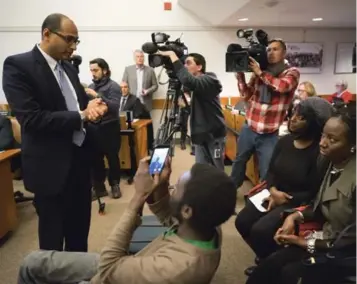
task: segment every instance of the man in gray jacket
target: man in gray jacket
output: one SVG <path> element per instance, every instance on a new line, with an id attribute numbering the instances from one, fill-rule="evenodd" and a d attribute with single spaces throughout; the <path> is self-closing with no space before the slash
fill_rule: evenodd
<path id="1" fill-rule="evenodd" d="M 136 96 L 145 106 L 148 111 L 152 111 L 152 101 L 154 92 L 158 89 L 158 85 L 155 73 L 152 67 L 144 65 L 144 53 L 140 50 L 136 50 L 134 53 L 135 64 L 128 66 L 125 68 L 122 80 L 127 83 L 132 94 Z"/>
<path id="2" fill-rule="evenodd" d="M 91 84 L 85 89 L 87 94 L 92 98 L 100 98 L 108 105 L 108 109 L 112 109 L 112 111 L 107 113 L 99 122 L 92 126 L 95 130 L 96 144 L 96 151 L 93 166 L 92 176 L 93 182 L 93 187 L 96 195 L 100 197 L 108 195 L 104 183 L 106 178 L 106 174 L 104 161 L 104 157 L 106 157 L 109 165 L 109 171 L 108 180 L 111 187 L 112 197 L 116 199 L 121 197 L 120 186 L 120 163 L 118 154 L 120 149 L 121 142 L 120 129 L 119 112 L 121 93 L 121 89 L 119 85 L 110 78 L 111 72 L 108 64 L 103 58 L 98 58 L 90 61 L 90 68 L 93 78 L 93 83 Z"/>
<path id="3" fill-rule="evenodd" d="M 170 57 L 177 77 L 186 89 L 191 90 L 191 118 L 190 122 L 192 143 L 195 145 L 195 153 L 196 163 L 209 163 L 223 170 L 224 169 L 225 145 L 226 128 L 219 95 L 222 90 L 222 85 L 214 73 L 206 72 L 206 62 L 204 57 L 197 53 L 192 53 L 187 56 L 184 65 L 173 51 L 159 51 L 159 54 Z"/>

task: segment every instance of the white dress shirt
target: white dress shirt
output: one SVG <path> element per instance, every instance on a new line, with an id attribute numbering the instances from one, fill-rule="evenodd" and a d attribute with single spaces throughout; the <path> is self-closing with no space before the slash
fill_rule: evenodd
<path id="1" fill-rule="evenodd" d="M 42 50 L 38 44 L 37 46 L 41 53 L 44 57 L 52 71 L 59 85 L 59 79 L 56 72 L 55 71 L 56 66 L 58 62 L 53 58 Z M 77 106 L 79 112 L 80 108 L 79 107 L 77 95 L 73 86 L 66 73 L 64 71 L 64 75 L 69 84 L 71 90 L 74 97 L 77 102 Z M 60 85 L 59 86 L 60 88 Z"/>
<path id="2" fill-rule="evenodd" d="M 137 93 L 136 95 L 140 100 L 143 104 L 142 90 L 143 92 L 143 79 L 144 67 L 142 66 L 138 66 L 136 67 L 137 77 Z"/>

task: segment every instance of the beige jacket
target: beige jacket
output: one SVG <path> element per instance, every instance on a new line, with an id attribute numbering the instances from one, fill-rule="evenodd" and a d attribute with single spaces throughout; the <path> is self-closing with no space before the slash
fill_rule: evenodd
<path id="1" fill-rule="evenodd" d="M 220 261 L 221 243 L 221 230 L 217 229 L 218 249 L 212 250 L 203 250 L 185 241 L 176 235 L 165 237 L 162 234 L 141 251 L 135 255 L 128 255 L 127 253 L 132 236 L 137 226 L 137 215 L 135 211 L 126 210 L 118 223 L 108 238 L 105 246 L 101 253 L 99 268 L 99 272 L 91 281 L 92 284 L 179 284 L 203 284 L 210 283 L 218 267 Z M 154 204 L 150 205 L 151 211 L 158 217 L 160 221 L 166 225 L 170 225 L 172 222 L 169 214 L 170 210 L 169 205 L 169 196 L 166 197 Z"/>

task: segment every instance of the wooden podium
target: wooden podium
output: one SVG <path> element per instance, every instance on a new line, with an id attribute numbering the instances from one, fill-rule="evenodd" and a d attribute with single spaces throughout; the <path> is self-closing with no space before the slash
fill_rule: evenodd
<path id="1" fill-rule="evenodd" d="M 19 149 L 14 149 L 10 150 L 7 150 L 3 152 L 0 152 L 0 215 L 0 239 L 6 235 L 10 231 L 14 230 L 17 224 L 17 218 L 16 205 L 14 197 L 13 182 L 13 176 L 11 170 L 11 158 L 20 154 L 21 150 Z"/>
<path id="2" fill-rule="evenodd" d="M 147 140 L 148 135 L 147 126 L 153 122 L 149 119 L 140 119 L 132 122 L 132 130 L 134 138 L 134 146 L 136 162 L 137 165 L 142 158 L 148 156 L 148 138 Z M 120 164 L 122 170 L 132 170 L 131 160 L 129 138 L 130 140 L 130 131 L 126 122 L 126 116 L 120 116 L 121 134 L 121 147 L 119 152 Z M 106 168 L 108 168 L 108 164 L 106 158 L 105 161 Z"/>

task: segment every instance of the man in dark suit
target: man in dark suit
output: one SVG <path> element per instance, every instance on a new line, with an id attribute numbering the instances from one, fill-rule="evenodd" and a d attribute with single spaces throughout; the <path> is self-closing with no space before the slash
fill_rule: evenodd
<path id="1" fill-rule="evenodd" d="M 11 109 L 21 125 L 22 139 L 22 154 L 23 178 L 26 189 L 35 194 L 34 204 L 39 218 L 39 225 L 38 229 L 40 249 L 50 250 L 87 251 L 87 240 L 90 226 L 91 206 L 91 190 L 90 169 L 91 157 L 90 134 L 90 121 L 95 121 L 101 118 L 108 110 L 107 105 L 99 99 L 93 100 L 88 104 L 88 98 L 79 80 L 76 70 L 68 61 L 79 42 L 77 27 L 69 18 L 61 14 L 51 14 L 44 21 L 42 25 L 42 39 L 40 44 L 35 46 L 32 51 L 7 57 L 4 62 L 3 71 L 3 89 Z"/>
<path id="2" fill-rule="evenodd" d="M 120 101 L 120 111 L 132 111 L 133 113 L 133 117 L 139 119 L 151 119 L 149 111 L 146 108 L 141 102 L 140 99 L 130 93 L 128 83 L 124 81 L 120 83 L 120 86 L 122 94 Z"/>
<path id="3" fill-rule="evenodd" d="M 132 111 L 133 113 L 133 118 L 138 119 L 151 119 L 151 116 L 145 105 L 141 103 L 140 99 L 133 95 L 131 93 L 127 82 L 123 81 L 120 85 L 122 93 L 122 96 L 120 100 L 120 106 L 119 110 L 122 111 Z M 153 127 L 152 123 L 147 125 L 147 135 L 148 149 L 149 151 L 153 150 L 154 135 L 153 131 Z"/>
<path id="4" fill-rule="evenodd" d="M 0 151 L 2 151 L 13 148 L 14 144 L 14 141 L 12 127 L 10 119 L 5 116 L 0 115 Z"/>

